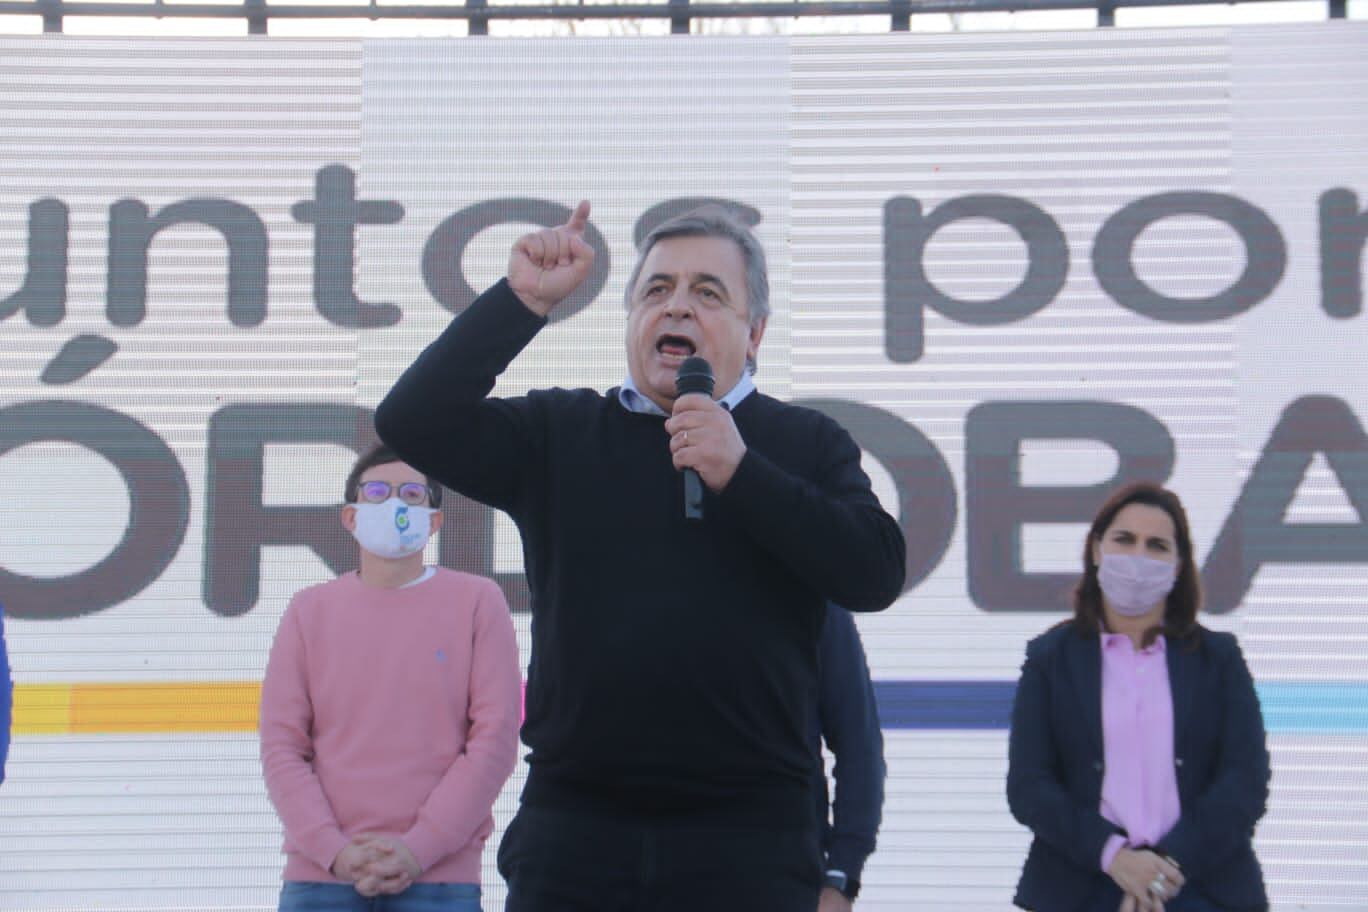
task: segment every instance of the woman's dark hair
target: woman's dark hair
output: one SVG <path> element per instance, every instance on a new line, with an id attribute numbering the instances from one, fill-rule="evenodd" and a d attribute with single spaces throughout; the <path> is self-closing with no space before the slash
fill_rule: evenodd
<path id="1" fill-rule="evenodd" d="M 1197 619 L 1202 597 L 1199 571 L 1194 558 L 1190 529 L 1185 511 L 1177 495 L 1155 483 L 1138 482 L 1124 486 L 1113 493 L 1099 511 L 1091 525 L 1083 549 L 1083 574 L 1074 592 L 1074 624 L 1080 632 L 1097 633 L 1104 628 L 1103 597 L 1098 578 L 1098 565 L 1094 558 L 1094 546 L 1099 544 L 1121 510 L 1133 503 L 1162 509 L 1173 522 L 1177 550 L 1178 568 L 1175 584 L 1167 597 L 1163 624 L 1146 632 L 1143 644 L 1147 646 L 1159 635 L 1194 644 L 1198 633 Z"/>
<path id="2" fill-rule="evenodd" d="M 404 461 L 396 452 L 383 443 L 378 443 L 358 458 L 346 480 L 344 492 L 344 503 L 357 503 L 359 480 L 364 473 L 375 466 Z M 424 474 L 424 479 L 428 488 L 430 505 L 434 508 L 441 508 L 442 487 Z"/>

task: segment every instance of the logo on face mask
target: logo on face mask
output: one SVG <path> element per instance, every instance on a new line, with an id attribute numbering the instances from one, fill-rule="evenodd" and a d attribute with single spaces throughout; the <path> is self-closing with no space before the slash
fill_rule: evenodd
<path id="1" fill-rule="evenodd" d="M 364 550 L 379 557 L 390 559 L 405 557 L 422 550 L 431 534 L 431 516 L 434 509 L 410 506 L 396 497 L 379 504 L 369 503 L 354 504 L 355 514 L 353 536 Z"/>

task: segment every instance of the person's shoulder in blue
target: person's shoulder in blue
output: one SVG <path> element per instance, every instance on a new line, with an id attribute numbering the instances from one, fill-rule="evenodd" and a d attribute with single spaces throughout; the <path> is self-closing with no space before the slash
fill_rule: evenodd
<path id="1" fill-rule="evenodd" d="M 874 850 L 882 813 L 886 772 L 882 734 L 875 695 L 863 645 L 851 613 L 840 607 L 829 603 L 819 642 L 819 694 L 813 739 L 815 747 L 823 740 L 834 756 L 835 793 L 828 804 L 827 779 L 819 759 L 814 787 L 822 833 L 826 876 L 821 909 L 848 909 L 859 891 L 864 864 Z"/>
<path id="2" fill-rule="evenodd" d="M 4 635 L 4 619 L 3 606 L 0 606 L 0 782 L 4 781 L 6 763 L 10 741 L 12 706 L 12 681 Z"/>

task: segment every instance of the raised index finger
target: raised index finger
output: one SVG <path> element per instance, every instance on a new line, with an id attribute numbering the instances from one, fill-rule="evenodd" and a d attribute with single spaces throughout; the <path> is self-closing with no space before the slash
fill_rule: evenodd
<path id="1" fill-rule="evenodd" d="M 565 226 L 573 233 L 582 235 L 587 224 L 591 206 L 589 201 L 581 200 Z"/>

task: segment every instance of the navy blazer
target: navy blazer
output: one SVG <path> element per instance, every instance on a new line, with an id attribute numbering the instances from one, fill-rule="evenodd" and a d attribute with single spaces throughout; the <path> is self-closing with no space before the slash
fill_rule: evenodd
<path id="1" fill-rule="evenodd" d="M 1008 802 L 1013 816 L 1035 834 L 1015 895 L 1016 905 L 1041 912 L 1077 909 L 1106 875 L 1099 866 L 1106 841 L 1121 829 L 1100 815 L 1104 765 L 1099 636 L 1081 633 L 1070 620 L 1030 641 L 1014 703 L 1009 743 Z M 1271 768 L 1260 709 L 1253 682 L 1234 635 L 1200 629 L 1195 649 L 1180 642 L 1168 642 L 1166 651 L 1174 718 L 1174 749 L 1181 818 L 1156 847 L 1179 863 L 1187 884 L 1224 909 L 1244 911 L 1268 908 L 1261 871 L 1251 845 L 1255 824 L 1264 814 Z"/>
<path id="2" fill-rule="evenodd" d="M 860 881 L 866 859 L 874 851 L 885 797 L 886 764 L 877 703 L 860 635 L 850 612 L 829 602 L 819 642 L 818 704 L 809 723 L 809 737 L 819 758 L 814 773 L 813 791 L 826 869 L 843 871 L 852 881 Z M 821 758 L 821 740 L 825 740 L 835 759 L 832 775 L 835 785 L 834 800 L 829 800 L 826 775 Z"/>

